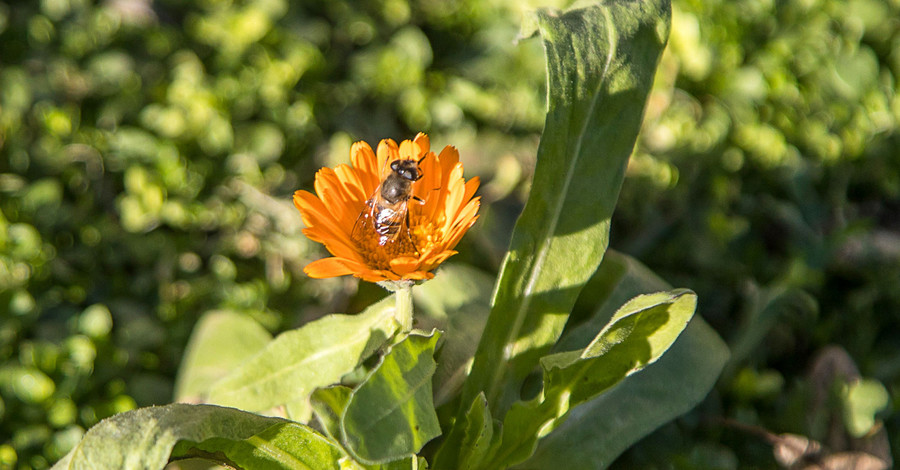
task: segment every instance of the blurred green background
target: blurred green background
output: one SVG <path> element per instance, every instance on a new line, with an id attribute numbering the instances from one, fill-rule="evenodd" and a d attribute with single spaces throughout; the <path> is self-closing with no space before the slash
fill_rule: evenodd
<path id="1" fill-rule="evenodd" d="M 411 138 L 419 130 L 429 132 L 434 146 L 457 145 L 469 174 L 483 177 L 484 214 L 454 260 L 496 272 L 527 190 L 544 114 L 544 61 L 538 39 L 518 40 L 519 25 L 529 8 L 553 1 L 330 0 L 285 1 L 43 0 L 35 2 L 0 2 L 0 469 L 43 469 L 62 456 L 100 419 L 136 407 L 169 402 L 183 349 L 194 323 L 204 311 L 229 310 L 249 315 L 276 333 L 331 311 L 358 311 L 379 289 L 347 278 L 309 282 L 301 268 L 324 251 L 301 236 L 301 219 L 289 200 L 294 189 L 309 188 L 318 167 L 345 162 L 352 141 Z M 713 394 L 695 411 L 658 431 L 618 460 L 619 468 L 775 468 L 770 445 L 758 435 L 727 424 L 735 420 L 773 433 L 792 432 L 824 440 L 828 427 L 809 413 L 816 357 L 825 346 L 840 346 L 870 386 L 887 395 L 881 406 L 864 412 L 893 439 L 893 455 L 900 455 L 900 420 L 893 411 L 900 403 L 900 123 L 900 0 L 674 0 L 672 32 L 613 224 L 611 247 L 639 258 L 677 287 L 690 287 L 700 294 L 700 312 L 730 344 L 734 356 Z"/>

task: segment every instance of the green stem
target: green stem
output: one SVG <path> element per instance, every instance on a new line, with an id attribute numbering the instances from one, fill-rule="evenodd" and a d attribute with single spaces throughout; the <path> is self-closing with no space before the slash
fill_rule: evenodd
<path id="1" fill-rule="evenodd" d="M 413 324 L 413 319 L 412 282 L 398 282 L 397 287 L 394 293 L 396 301 L 396 311 L 395 316 L 400 324 L 401 332 L 404 333 L 411 331 Z"/>

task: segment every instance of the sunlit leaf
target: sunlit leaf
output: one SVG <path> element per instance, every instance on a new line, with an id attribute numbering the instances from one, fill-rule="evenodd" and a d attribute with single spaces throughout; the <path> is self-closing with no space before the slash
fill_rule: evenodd
<path id="1" fill-rule="evenodd" d="M 433 355 L 435 346 L 440 335 L 436 331 L 428 336 L 413 334 L 391 348 L 371 374 L 353 391 L 348 399 L 341 421 L 342 441 L 358 460 L 370 463 L 382 463 L 409 457 L 419 451 L 424 444 L 441 434 L 432 399 L 432 379 L 435 369 Z"/>
<path id="2" fill-rule="evenodd" d="M 609 391 L 569 411 L 566 420 L 540 442 L 534 455 L 516 468 L 521 469 L 538 469 L 551 467 L 563 455 L 581 463 L 586 468 L 605 468 L 623 451 L 661 425 L 686 412 L 702 400 L 713 386 L 729 356 L 727 347 L 714 331 L 696 314 L 688 326 L 671 347 L 657 362 L 648 366 L 639 373 L 631 375 Z M 614 252 L 609 252 L 597 274 L 604 278 L 593 288 L 608 292 L 606 299 L 592 317 L 566 334 L 560 341 L 564 349 L 583 347 L 592 340 L 586 336 L 586 330 L 601 322 L 609 321 L 613 314 L 612 305 L 621 305 L 625 299 L 647 292 L 670 288 L 667 284 L 635 260 Z"/>
<path id="3" fill-rule="evenodd" d="M 542 36 L 547 58 L 548 84 L 548 110 L 529 199 L 519 219 L 496 286 L 491 312 L 461 397 L 458 421 L 478 394 L 484 393 L 493 416 L 501 416 L 518 397 L 522 382 L 558 339 L 580 290 L 600 264 L 608 244 L 610 220 L 617 201 L 627 162 L 635 143 L 657 63 L 668 36 L 671 4 L 665 0 L 644 2 L 609 2 L 563 13 L 547 10 L 537 11 L 533 26 Z M 462 434 L 457 427 L 448 435 L 434 462 L 435 468 L 455 468 Z"/>
<path id="4" fill-rule="evenodd" d="M 478 466 L 488 454 L 493 439 L 494 425 L 486 400 L 483 395 L 478 395 L 466 414 L 465 420 L 465 436 L 459 450 L 459 461 L 461 469 L 467 469 L 478 468 Z"/>
<path id="5" fill-rule="evenodd" d="M 337 382 L 390 338 L 396 329 L 393 313 L 394 298 L 388 297 L 358 315 L 329 315 L 297 329 L 279 335 L 260 352 L 213 386 L 209 395 L 209 402 L 254 411 L 262 411 L 280 405 L 306 398 L 315 388 L 330 385 Z"/>
<path id="6" fill-rule="evenodd" d="M 79 444 L 63 459 L 53 466 L 55 470 L 72 469 L 100 470 L 121 468 L 155 470 L 163 468 L 171 457 L 202 455 L 206 458 L 221 462 L 231 462 L 256 468 L 272 468 L 335 469 L 337 461 L 342 454 L 338 447 L 308 427 L 280 419 L 264 417 L 234 409 L 208 405 L 173 404 L 159 407 L 144 408 L 116 415 L 101 422 L 89 430 Z"/>
<path id="7" fill-rule="evenodd" d="M 649 2 L 612 2 L 562 13 L 542 9 L 535 15 L 536 26 L 544 41 L 548 66 L 549 107 L 529 200 L 519 220 L 496 289 L 490 317 L 476 355 L 472 373 L 464 388 L 463 403 L 469 403 L 482 390 L 496 415 L 514 401 L 521 382 L 556 341 L 579 292 L 600 263 L 608 243 L 609 223 L 620 190 L 625 167 L 636 139 L 656 65 L 667 38 L 670 11 L 668 1 Z"/>
<path id="8" fill-rule="evenodd" d="M 549 355 L 541 360 L 544 376 L 542 394 L 531 401 L 515 403 L 503 420 L 503 430 L 500 446 L 482 468 L 504 468 L 523 461 L 532 455 L 538 440 L 564 421 L 569 410 L 603 393 L 631 374 L 654 362 L 669 348 L 691 319 L 696 307 L 696 295 L 684 288 L 672 291 L 637 296 L 619 309 L 610 322 L 585 349 Z"/>
<path id="9" fill-rule="evenodd" d="M 229 465 L 235 465 L 241 468 L 292 469 L 310 470 L 317 469 L 327 470 L 339 469 L 339 461 L 344 455 L 339 446 L 308 427 L 301 424 L 290 422 L 283 422 L 268 428 L 261 432 L 242 440 L 232 440 L 213 438 L 202 442 L 182 441 L 174 448 L 173 457 L 199 457 Z"/>

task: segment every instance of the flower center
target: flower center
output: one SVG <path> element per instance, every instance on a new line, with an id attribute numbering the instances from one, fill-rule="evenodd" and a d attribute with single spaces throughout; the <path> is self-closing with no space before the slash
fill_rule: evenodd
<path id="1" fill-rule="evenodd" d="M 391 270 L 390 262 L 394 259 L 407 256 L 418 257 L 419 253 L 417 249 L 417 238 L 412 232 L 402 228 L 396 239 L 392 241 L 387 239 L 382 245 L 381 243 L 384 236 L 373 230 L 365 233 L 363 236 L 356 240 L 358 250 L 368 267 L 375 270 Z"/>

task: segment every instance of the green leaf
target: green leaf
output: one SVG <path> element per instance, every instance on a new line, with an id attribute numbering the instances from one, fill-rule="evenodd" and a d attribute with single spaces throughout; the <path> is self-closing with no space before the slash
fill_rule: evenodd
<path id="1" fill-rule="evenodd" d="M 530 197 L 517 223 L 495 292 L 492 309 L 461 400 L 467 405 L 483 390 L 494 415 L 499 417 L 517 398 L 523 380 L 557 340 L 580 290 L 597 268 L 608 245 L 609 225 L 622 183 L 625 168 L 634 145 L 657 64 L 668 35 L 670 8 L 668 0 L 637 2 L 609 2 L 563 13 L 539 9 L 534 22 L 542 37 L 547 56 L 549 105 Z M 451 461 L 441 463 L 452 469 Z"/>
<path id="2" fill-rule="evenodd" d="M 260 352 L 213 386 L 209 395 L 210 402 L 255 411 L 264 411 L 273 407 L 306 399 L 315 388 L 330 385 L 339 381 L 342 376 L 352 371 L 361 360 L 369 356 L 396 332 L 393 297 L 388 297 L 357 315 L 329 315 L 299 328 L 279 335 Z"/>
<path id="3" fill-rule="evenodd" d="M 319 423 L 329 437 L 336 441 L 341 442 L 341 420 L 352 392 L 351 388 L 339 385 L 316 390 L 311 397 L 311 401 L 314 412 Z M 382 464 L 362 465 L 348 457 L 343 460 L 346 468 L 357 468 L 369 470 L 413 470 L 427 467 L 419 457 L 411 457 Z"/>
<path id="4" fill-rule="evenodd" d="M 175 391 L 175 401 L 183 401 L 195 402 L 203 399 L 212 385 L 237 367 L 243 362 L 264 348 L 273 336 L 254 320 L 246 315 L 228 311 L 212 311 L 203 315 L 198 322 L 188 343 L 183 361 L 177 377 Z"/>
<path id="5" fill-rule="evenodd" d="M 579 299 L 580 308 L 592 312 L 587 318 L 579 319 L 571 318 L 561 338 L 554 347 L 555 352 L 566 351 L 585 348 L 610 321 L 618 310 L 630 300 L 639 295 L 668 290 L 672 287 L 648 268 L 633 258 L 610 249 Z"/>
<path id="6" fill-rule="evenodd" d="M 489 313 L 493 277 L 473 267 L 461 264 L 448 264 L 441 267 L 433 280 L 415 288 L 413 294 L 418 309 L 416 321 L 419 328 L 426 330 L 437 328 L 443 332 L 441 346 L 436 356 L 437 368 L 434 381 L 435 391 L 435 402 L 438 407 L 447 402 L 457 394 L 468 373 L 469 368 Z"/>
<path id="7" fill-rule="evenodd" d="M 341 429 L 343 444 L 362 463 L 384 463 L 412 456 L 420 450 L 423 445 L 441 433 L 432 399 L 432 379 L 435 369 L 433 357 L 434 349 L 440 334 L 435 330 L 428 336 L 412 334 L 396 345 L 383 357 L 381 362 L 359 386 L 352 392 L 342 416 Z"/>
<path id="8" fill-rule="evenodd" d="M 562 13 L 540 9 L 530 25 L 541 34 L 546 53 L 548 78 L 548 109 L 530 196 L 517 223 L 495 290 L 491 312 L 462 392 L 456 421 L 461 422 L 468 406 L 479 393 L 484 393 L 493 416 L 501 416 L 518 397 L 523 381 L 557 340 L 581 289 L 600 264 L 608 244 L 609 226 L 629 157 L 632 152 L 659 57 L 668 37 L 671 12 L 669 0 L 653 0 L 642 2 L 611 2 Z M 457 469 L 457 451 L 463 438 L 459 425 L 451 429 L 435 456 L 434 469 Z"/>
<path id="9" fill-rule="evenodd" d="M 485 397 L 480 393 L 473 402 L 465 416 L 465 436 L 459 450 L 460 469 L 471 469 L 478 468 L 478 466 L 488 454 L 492 442 L 494 431 L 494 424 Z"/>
<path id="10" fill-rule="evenodd" d="M 340 385 L 318 389 L 311 395 L 310 400 L 314 414 L 321 427 L 327 435 L 337 441 L 341 441 L 341 419 L 352 392 L 351 388 Z"/>
<path id="11" fill-rule="evenodd" d="M 856 438 L 861 438 L 870 432 L 876 423 L 876 415 L 887 407 L 890 402 L 890 395 L 882 383 L 872 379 L 859 379 L 843 386 L 840 393 L 845 425 L 849 434 Z"/>
<path id="12" fill-rule="evenodd" d="M 568 400 L 573 405 L 586 401 L 630 374 L 657 360 L 673 343 L 690 321 L 696 308 L 696 294 L 686 289 L 678 289 L 670 291 L 637 296 L 619 309 L 610 322 L 587 347 L 580 351 L 559 353 L 542 358 L 541 363 L 544 370 L 544 395 L 549 396 L 556 390 L 570 394 Z"/>
<path id="13" fill-rule="evenodd" d="M 242 440 L 232 440 L 220 438 L 213 438 L 202 442 L 182 441 L 176 445 L 172 457 L 189 458 L 197 457 L 240 468 L 255 468 L 305 470 L 336 470 L 340 468 L 338 462 L 344 455 L 341 449 L 335 444 L 308 427 L 298 423 L 283 422 L 270 427 L 259 433 Z"/>
<path id="14" fill-rule="evenodd" d="M 663 424 L 688 411 L 708 394 L 728 358 L 727 348 L 715 332 L 700 317 L 695 317 L 676 343 L 656 363 L 629 377 L 608 392 L 571 410 L 565 422 L 540 441 L 534 456 L 516 469 L 546 469 L 563 455 L 583 463 L 585 468 L 605 468 L 626 449 Z"/>
<path id="15" fill-rule="evenodd" d="M 586 468 L 604 468 L 626 449 L 661 425 L 686 412 L 698 403 L 709 393 L 729 357 L 729 352 L 723 341 L 700 317 L 695 315 L 688 326 L 671 347 L 658 361 L 626 379 L 606 393 L 571 410 L 565 421 L 539 442 L 536 453 L 516 469 L 545 469 L 557 464 L 563 457 L 580 463 Z M 597 274 L 606 274 L 604 281 L 597 288 L 608 292 L 607 299 L 599 308 L 596 315 L 564 336 L 560 343 L 577 347 L 586 345 L 591 339 L 584 339 L 584 330 L 601 321 L 606 322 L 612 315 L 609 306 L 622 304 L 620 299 L 655 290 L 668 288 L 667 284 L 634 259 L 610 251 Z"/>
<path id="16" fill-rule="evenodd" d="M 691 319 L 696 307 L 696 295 L 684 288 L 671 291 L 637 296 L 619 309 L 610 322 L 585 349 L 549 355 L 541 360 L 544 374 L 542 395 L 528 402 L 517 402 L 505 416 L 500 446 L 488 464 L 480 468 L 504 468 L 523 461 L 533 454 L 538 439 L 546 435 L 563 421 L 570 409 L 603 393 L 628 376 L 654 362 L 669 348 Z"/>
<path id="17" fill-rule="evenodd" d="M 268 418 L 234 409 L 208 405 L 171 404 L 166 406 L 143 408 L 116 415 L 102 421 L 88 431 L 80 443 L 65 457 L 54 466 L 54 470 L 73 469 L 162 469 L 172 457 L 184 456 L 193 449 L 221 450 L 230 461 L 250 463 L 282 461 L 282 466 L 268 466 L 264 468 L 334 469 L 341 454 L 338 448 L 307 427 L 276 418 Z M 185 443 L 176 450 L 178 442 Z"/>

